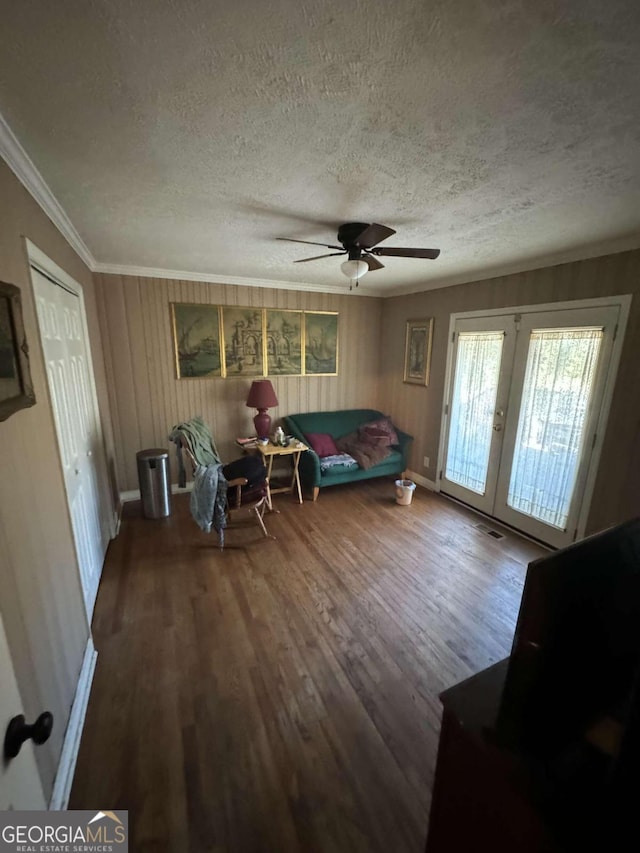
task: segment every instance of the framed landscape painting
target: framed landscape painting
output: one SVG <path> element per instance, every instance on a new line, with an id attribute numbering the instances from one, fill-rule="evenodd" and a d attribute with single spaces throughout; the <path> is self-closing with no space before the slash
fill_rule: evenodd
<path id="1" fill-rule="evenodd" d="M 302 375 L 302 312 L 291 310 L 266 309 L 266 333 L 267 375 Z"/>
<path id="2" fill-rule="evenodd" d="M 334 312 L 304 312 L 304 321 L 305 375 L 337 375 L 338 363 L 338 314 Z"/>
<path id="3" fill-rule="evenodd" d="M 0 421 L 4 421 L 17 411 L 35 405 L 35 397 L 31 381 L 27 346 L 22 318 L 21 293 L 17 286 L 0 282 Z"/>
<path id="4" fill-rule="evenodd" d="M 222 376 L 221 339 L 219 308 L 213 305 L 185 303 L 171 303 L 177 377 L 181 379 L 188 378 L 209 378 Z"/>
<path id="5" fill-rule="evenodd" d="M 225 373 L 226 377 L 241 376 L 251 377 L 264 375 L 263 346 L 263 309 L 230 307 L 224 306 L 222 310 L 222 320 L 225 362 Z"/>
<path id="6" fill-rule="evenodd" d="M 404 382 L 425 386 L 429 385 L 433 324 L 433 317 L 423 320 L 416 320 L 408 321 L 406 325 L 405 357 L 404 370 Z"/>

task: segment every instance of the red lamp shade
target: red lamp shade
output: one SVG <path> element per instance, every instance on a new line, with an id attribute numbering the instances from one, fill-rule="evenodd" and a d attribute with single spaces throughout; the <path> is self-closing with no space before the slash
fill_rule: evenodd
<path id="1" fill-rule="evenodd" d="M 271 419 L 267 411 L 268 408 L 278 406 L 278 400 L 270 380 L 253 380 L 246 402 L 247 407 L 258 409 L 258 413 L 254 418 L 254 422 L 257 438 L 263 438 L 268 437 L 271 425 Z"/>

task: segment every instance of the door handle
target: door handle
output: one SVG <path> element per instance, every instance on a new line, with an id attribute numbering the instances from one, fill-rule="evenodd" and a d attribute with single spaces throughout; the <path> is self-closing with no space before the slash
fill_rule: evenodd
<path id="1" fill-rule="evenodd" d="M 89 450 L 86 455 L 88 456 L 86 457 L 90 457 L 92 456 L 92 452 L 93 451 Z"/>
<path id="2" fill-rule="evenodd" d="M 498 432 L 502 430 L 502 424 L 494 424 L 493 426 L 493 430 Z"/>
<path id="3" fill-rule="evenodd" d="M 74 471 L 74 473 L 76 476 L 80 474 L 80 470 L 79 468 L 75 468 Z"/>
<path id="4" fill-rule="evenodd" d="M 4 757 L 8 760 L 16 757 L 19 753 L 22 745 L 26 740 L 31 739 L 38 745 L 45 743 L 49 738 L 53 727 L 53 715 L 49 712 L 43 712 L 32 725 L 26 724 L 24 715 L 19 715 L 12 718 L 7 728 L 4 741 Z"/>

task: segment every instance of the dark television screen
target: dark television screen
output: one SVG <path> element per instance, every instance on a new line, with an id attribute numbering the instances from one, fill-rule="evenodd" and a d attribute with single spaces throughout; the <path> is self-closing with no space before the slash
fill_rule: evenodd
<path id="1" fill-rule="evenodd" d="M 531 563 L 528 568 L 497 726 L 501 740 L 540 751 L 550 752 L 574 737 L 599 716 L 607 715 L 624 723 L 629 714 L 637 676 L 640 671 L 640 519 L 635 519 L 590 537 Z"/>

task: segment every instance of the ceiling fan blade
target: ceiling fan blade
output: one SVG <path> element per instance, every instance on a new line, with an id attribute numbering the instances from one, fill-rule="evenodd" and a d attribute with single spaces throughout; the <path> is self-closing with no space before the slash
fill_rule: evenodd
<path id="1" fill-rule="evenodd" d="M 369 271 L 373 271 L 383 268 L 386 266 L 379 261 L 370 254 L 364 253 L 361 259 L 367 263 L 369 267 Z"/>
<path id="2" fill-rule="evenodd" d="M 311 241 L 301 240 L 289 238 L 284 238 L 278 237 L 275 239 L 282 241 L 301 243 L 311 245 L 315 245 L 322 246 L 326 248 L 337 249 L 343 249 L 343 247 L 341 246 L 334 245 Z"/>
<path id="3" fill-rule="evenodd" d="M 300 263 L 305 262 L 312 261 L 324 258 L 347 254 L 346 250 L 341 252 L 332 253 L 319 256 L 316 256 L 308 258 L 295 260 L 294 263 Z"/>
<path id="4" fill-rule="evenodd" d="M 436 259 L 440 253 L 439 249 L 402 248 L 387 247 L 385 248 L 374 248 L 370 249 L 371 253 L 380 256 L 389 256 L 415 258 Z"/>
<path id="5" fill-rule="evenodd" d="M 355 246 L 362 248 L 368 249 L 376 245 L 396 233 L 395 230 L 383 225 L 372 223 L 362 232 L 358 235 L 354 242 Z"/>

